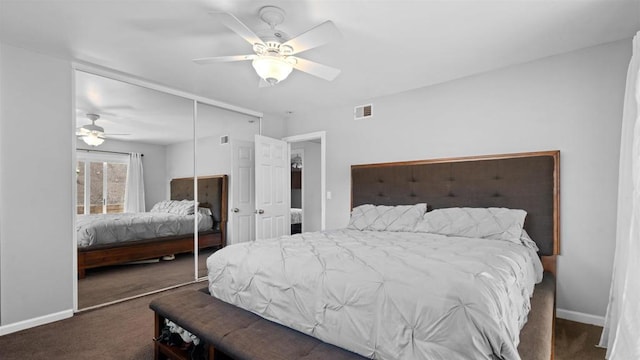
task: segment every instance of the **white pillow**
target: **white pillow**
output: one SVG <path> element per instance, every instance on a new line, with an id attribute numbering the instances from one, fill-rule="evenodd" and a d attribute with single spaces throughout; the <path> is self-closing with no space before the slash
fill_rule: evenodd
<path id="1" fill-rule="evenodd" d="M 183 200 L 181 201 L 175 201 L 173 205 L 174 206 L 169 207 L 168 212 L 171 213 L 179 215 L 193 215 L 195 210 L 194 211 L 194 206 L 197 206 L 198 203 L 192 200 Z"/>
<path id="2" fill-rule="evenodd" d="M 518 209 L 496 208 L 446 208 L 442 209 L 438 209 L 425 213 L 420 221 L 418 221 L 415 227 L 415 232 L 424 232 L 463 237 L 493 239 L 510 241 L 516 243 L 521 244 L 521 236 L 526 215 L 526 211 Z"/>
<path id="3" fill-rule="evenodd" d="M 381 205 L 376 206 L 369 204 L 362 205 L 357 207 L 352 210 L 351 218 L 347 228 L 361 230 L 390 231 L 412 231 L 416 223 L 426 211 L 426 203 L 420 203 L 422 204 L 389 206 Z"/>
<path id="4" fill-rule="evenodd" d="M 530 248 L 536 251 L 537 252 L 540 250 L 534 240 L 531 239 L 531 238 L 526 231 L 523 228 L 522 233 L 520 239 L 521 243 L 526 247 Z"/>
<path id="5" fill-rule="evenodd" d="M 168 212 L 169 208 L 170 208 L 174 205 L 175 201 L 176 200 L 164 200 L 157 203 L 151 208 L 150 212 Z"/>

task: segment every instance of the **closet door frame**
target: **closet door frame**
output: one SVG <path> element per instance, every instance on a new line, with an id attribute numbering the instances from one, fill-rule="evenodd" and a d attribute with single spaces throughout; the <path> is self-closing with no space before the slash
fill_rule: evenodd
<path id="1" fill-rule="evenodd" d="M 84 63 L 72 62 L 71 83 L 72 115 L 70 119 L 75 119 L 76 99 L 76 73 L 79 71 L 106 78 L 172 95 L 192 101 L 194 110 L 192 114 L 194 134 L 193 139 L 193 173 L 195 193 L 197 197 L 196 152 L 196 139 L 197 109 L 198 103 L 204 104 L 256 117 L 260 120 L 259 129 L 262 134 L 262 123 L 263 113 L 201 96 L 169 87 L 131 75 Z M 77 235 L 75 230 L 76 212 L 76 195 L 75 183 L 72 181 L 72 197 L 69 211 L 72 211 L 72 235 L 70 245 L 72 253 L 72 270 L 70 275 L 72 276 L 73 306 L 74 313 L 78 312 L 78 281 L 77 268 L 78 264 L 77 251 Z M 194 282 L 198 280 L 198 245 L 197 231 L 194 231 Z M 74 170 L 77 162 L 76 147 L 78 138 L 73 134 L 71 144 L 73 150 L 71 161 Z M 194 230 L 197 229 L 197 223 L 194 222 Z"/>

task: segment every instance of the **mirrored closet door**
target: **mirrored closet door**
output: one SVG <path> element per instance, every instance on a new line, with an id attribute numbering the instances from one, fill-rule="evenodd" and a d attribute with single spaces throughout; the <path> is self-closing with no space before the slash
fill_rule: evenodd
<path id="1" fill-rule="evenodd" d="M 181 97 L 76 70 L 76 115 L 75 119 L 76 149 L 76 232 L 78 251 L 78 308 L 83 309 L 194 281 L 194 256 L 193 251 L 195 218 L 194 191 L 194 101 Z"/>
<path id="2" fill-rule="evenodd" d="M 198 237 L 199 251 L 197 270 L 199 279 L 207 276 L 206 259 L 220 247 L 216 245 L 216 236 L 224 237 L 225 244 L 229 242 L 231 234 L 230 225 L 240 210 L 235 204 L 239 199 L 235 198 L 233 186 L 238 187 L 238 179 L 232 178 L 232 167 L 236 165 L 232 151 L 234 142 L 253 143 L 254 135 L 259 133 L 259 120 L 255 117 L 234 112 L 198 102 L 196 120 L 196 172 L 198 187 L 198 193 L 199 211 L 203 214 L 210 212 L 214 223 L 213 235 L 201 230 Z M 244 179 L 247 184 L 251 179 Z M 218 203 L 219 198 L 224 200 Z"/>

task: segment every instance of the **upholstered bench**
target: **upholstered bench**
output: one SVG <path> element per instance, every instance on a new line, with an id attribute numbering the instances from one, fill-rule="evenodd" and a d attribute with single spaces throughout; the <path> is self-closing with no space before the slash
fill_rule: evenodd
<path id="1" fill-rule="evenodd" d="M 150 307 L 155 313 L 155 330 L 156 337 L 160 334 L 160 330 L 164 325 L 164 319 L 168 319 L 200 338 L 208 346 L 209 360 L 225 359 L 248 360 L 266 359 L 281 360 L 318 360 L 325 359 L 348 360 L 362 360 L 366 358 L 286 327 L 264 319 L 257 315 L 219 300 L 211 296 L 205 291 L 183 291 L 159 298 L 150 303 Z M 155 359 L 179 359 L 184 356 L 181 352 L 154 340 Z"/>
<path id="2" fill-rule="evenodd" d="M 151 302 L 149 306 L 155 313 L 155 336 L 158 337 L 164 324 L 164 319 L 168 319 L 200 338 L 206 344 L 210 360 L 224 359 L 247 360 L 322 360 L 326 359 L 345 360 L 366 359 L 361 356 L 286 327 L 264 319 L 252 313 L 219 300 L 209 295 L 206 288 L 199 291 L 192 290 L 179 292 L 159 298 Z M 521 333 L 521 342 L 518 348 L 523 360 L 548 360 L 553 358 L 552 350 L 555 298 L 555 278 L 546 272 L 543 282 L 537 285 L 532 302 L 532 309 L 527 323 Z M 154 341 L 155 359 L 178 359 L 187 358 L 184 353 L 158 341 Z"/>
<path id="3" fill-rule="evenodd" d="M 534 295 L 531 300 L 531 310 L 528 316 L 528 320 L 520 334 L 520 343 L 518 347 L 518 351 L 522 360 L 548 360 L 554 358 L 554 350 L 553 346 L 555 338 L 555 299 L 556 283 L 555 276 L 549 272 L 545 272 L 542 282 L 536 285 Z"/>

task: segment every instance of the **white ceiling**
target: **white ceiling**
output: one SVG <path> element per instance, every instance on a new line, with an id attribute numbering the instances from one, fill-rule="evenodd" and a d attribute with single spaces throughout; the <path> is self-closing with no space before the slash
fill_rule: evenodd
<path id="1" fill-rule="evenodd" d="M 96 121 L 96 125 L 103 127 L 108 139 L 115 139 L 123 141 L 144 142 L 163 145 L 189 140 L 193 138 L 193 103 L 187 99 L 145 88 L 79 71 L 75 75 L 76 83 L 76 125 L 80 127 L 91 123 L 86 114 L 96 114 L 101 117 Z"/>
<path id="2" fill-rule="evenodd" d="M 101 117 L 95 123 L 104 128 L 108 139 L 165 145 L 193 140 L 195 126 L 199 138 L 229 134 L 250 134 L 257 133 L 259 124 L 253 116 L 241 115 L 229 111 L 199 103 L 196 122 L 194 126 L 193 104 L 191 100 L 150 89 L 80 71 L 75 75 L 76 85 L 76 125 L 80 127 L 91 123 L 86 114 L 96 114 Z"/>
<path id="3" fill-rule="evenodd" d="M 631 37 L 640 29 L 639 1 L 582 0 L 530 1 L 449 1 L 279 0 L 257 1 L 217 0 L 151 1 L 61 0 L 0 0 L 0 41 L 58 57 L 102 66 L 202 96 L 282 117 L 289 111 L 294 112 L 335 105 L 359 105 L 373 98 L 417 88 L 603 43 Z M 287 80 L 271 88 L 258 88 L 258 79 L 249 62 L 229 63 L 202 66 L 192 63 L 192 58 L 252 53 L 250 45 L 230 30 L 212 19 L 208 11 L 229 11 L 255 31 L 267 28 L 258 18 L 258 10 L 264 5 L 275 5 L 285 9 L 287 16 L 280 29 L 294 36 L 326 20 L 332 20 L 343 34 L 341 40 L 301 53 L 301 57 L 341 69 L 342 73 L 331 83 L 294 70 Z M 108 100 L 109 106 L 128 107 L 127 97 Z M 87 93 L 84 106 L 79 112 L 89 108 Z M 110 109 L 95 109 L 105 112 L 105 121 Z"/>

